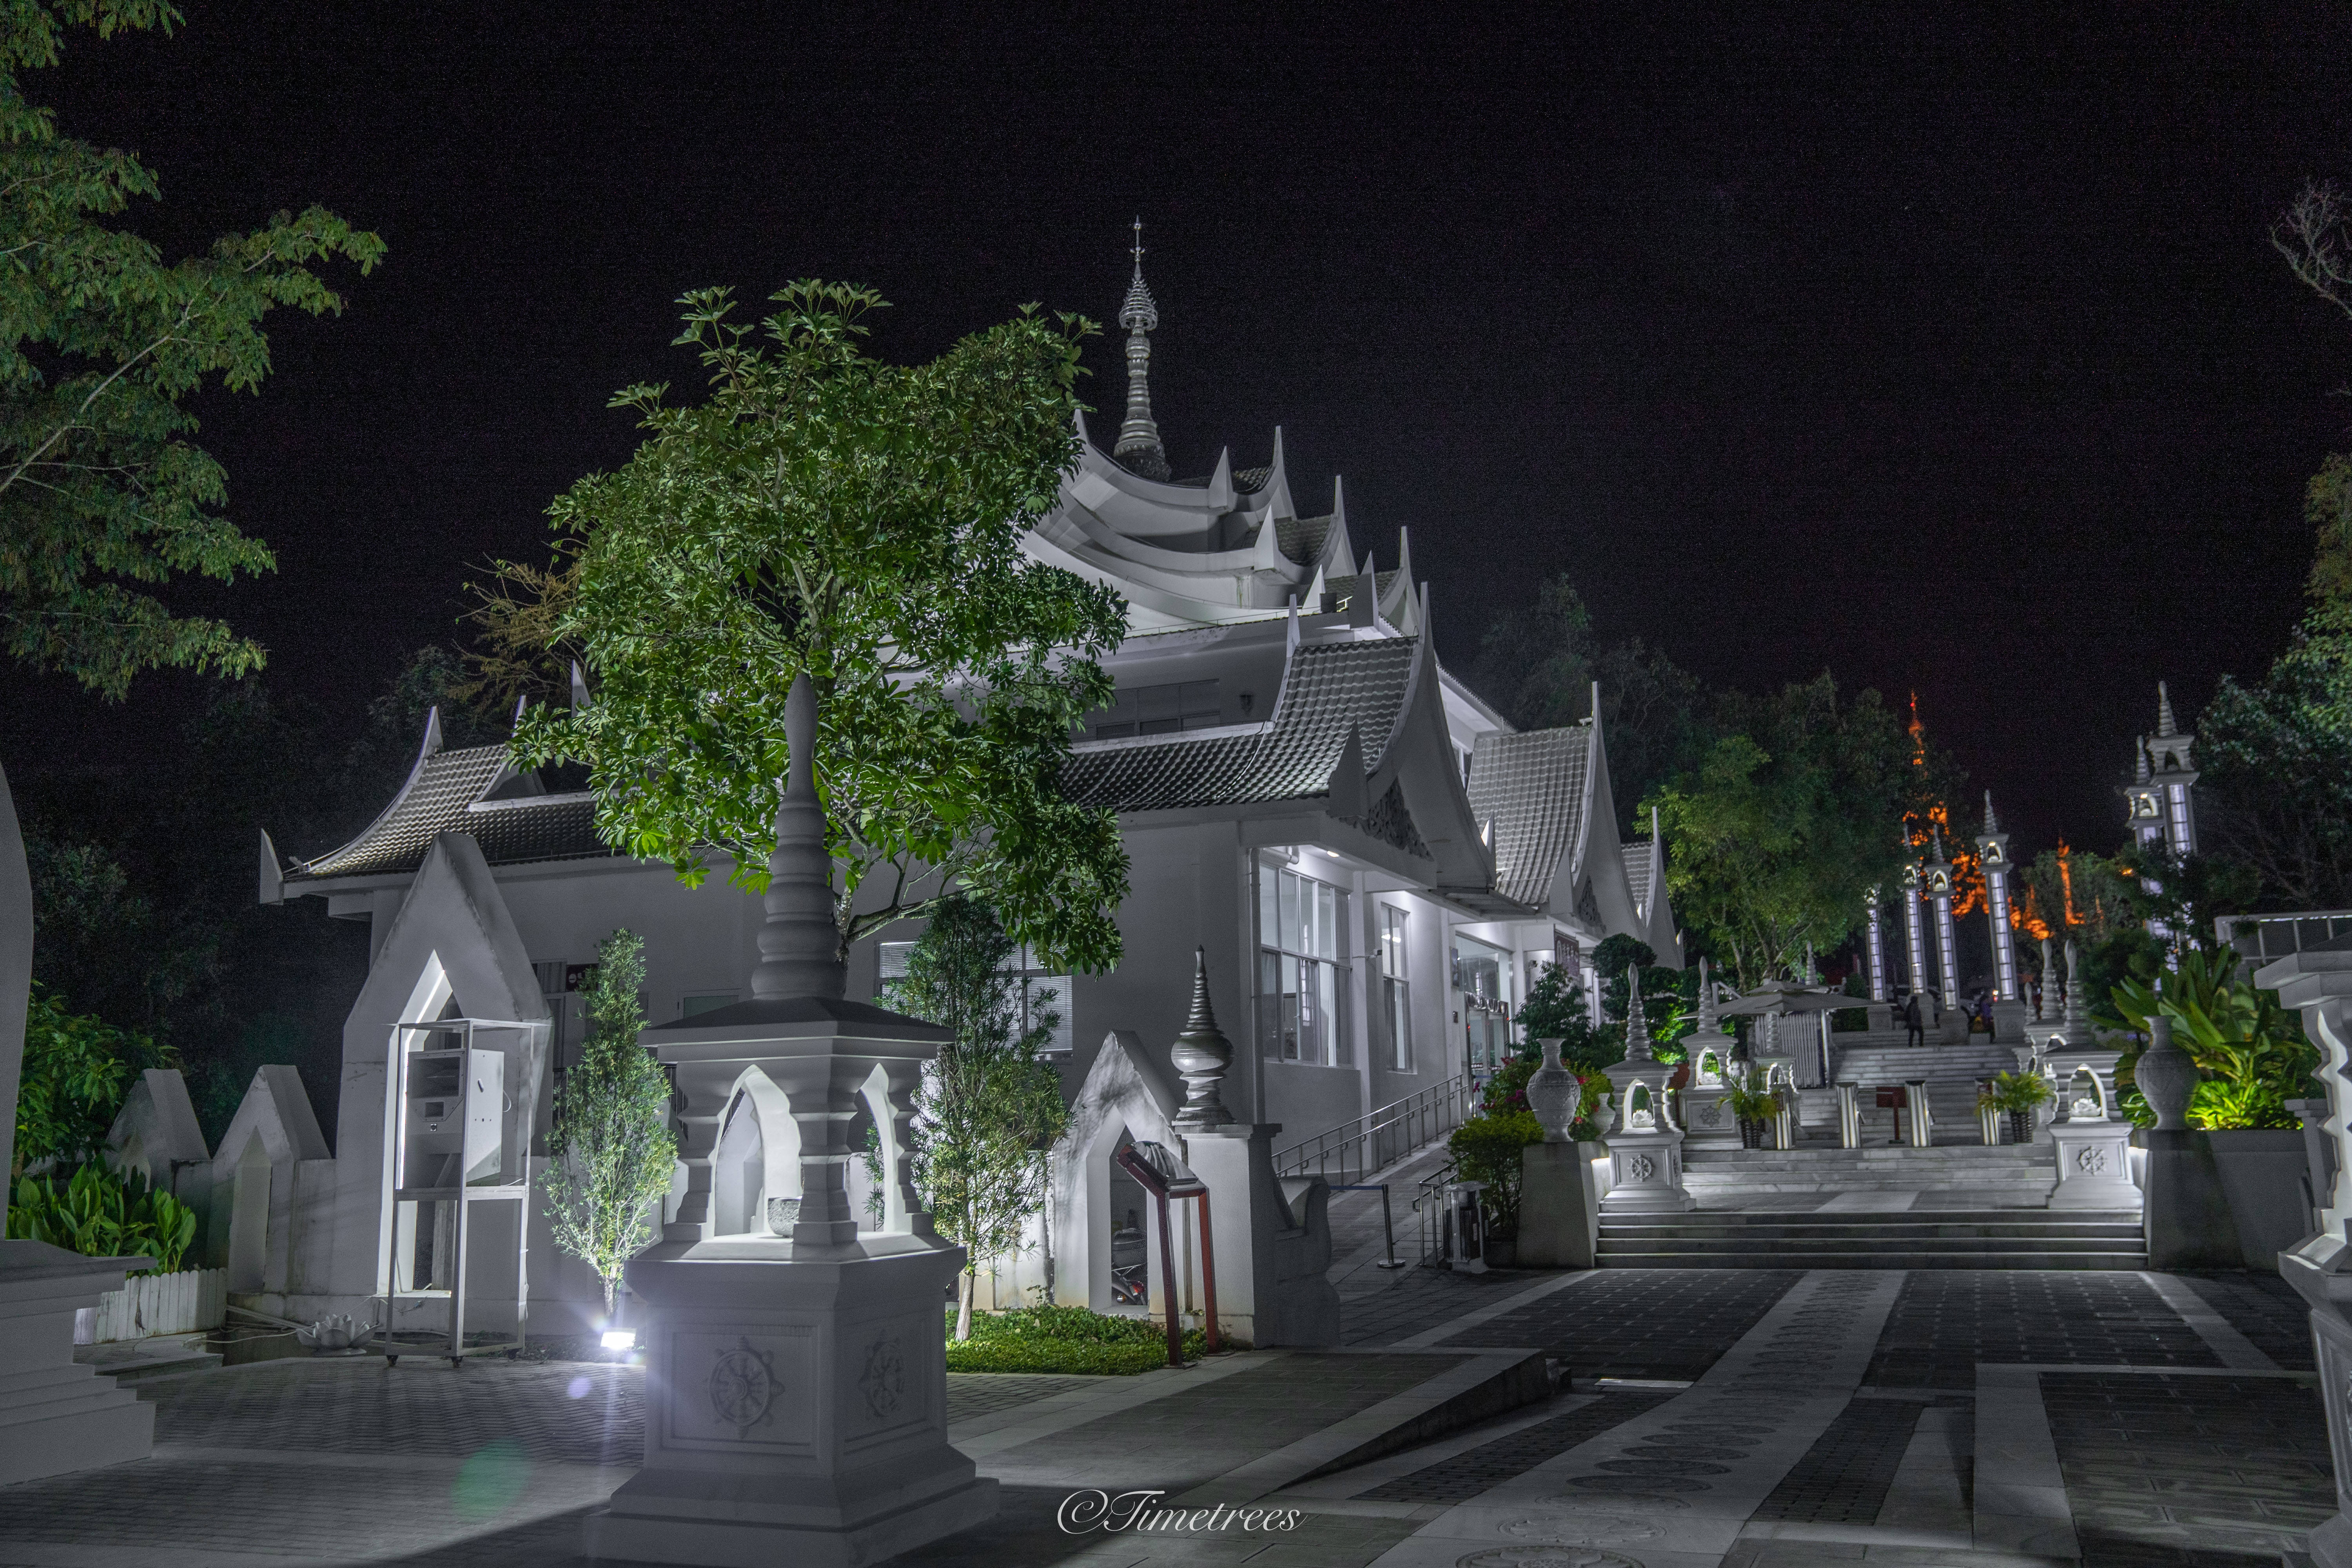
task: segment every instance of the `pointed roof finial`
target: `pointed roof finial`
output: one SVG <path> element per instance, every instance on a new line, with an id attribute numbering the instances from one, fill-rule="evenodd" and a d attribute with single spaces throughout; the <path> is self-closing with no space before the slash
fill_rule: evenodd
<path id="1" fill-rule="evenodd" d="M 1117 319 L 1129 331 L 1124 353 L 1128 366 L 1128 396 L 1126 413 L 1112 456 L 1136 475 L 1165 482 L 1171 474 L 1150 405 L 1148 379 L 1150 347 L 1149 334 L 1160 324 L 1156 306 L 1141 273 L 1140 218 L 1135 220 L 1134 274 Z"/>
<path id="2" fill-rule="evenodd" d="M 2152 774 L 2149 754 L 2145 737 L 2135 741 L 2136 759 L 2135 782 L 2143 784 L 2150 782 Z"/>
<path id="3" fill-rule="evenodd" d="M 2000 830 L 1990 792 L 1988 788 L 1985 793 L 1985 833 L 1989 836 L 1997 834 Z"/>
<path id="4" fill-rule="evenodd" d="M 2166 683 L 2160 680 L 2158 684 L 2159 699 L 2158 737 L 2171 737 L 2178 732 L 2174 712 L 2169 700 Z"/>

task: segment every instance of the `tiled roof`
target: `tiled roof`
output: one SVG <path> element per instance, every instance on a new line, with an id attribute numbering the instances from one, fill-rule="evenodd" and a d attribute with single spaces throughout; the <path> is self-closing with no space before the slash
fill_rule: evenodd
<path id="1" fill-rule="evenodd" d="M 1418 645 L 1416 638 L 1385 638 L 1299 648 L 1270 731 L 1080 750 L 1066 763 L 1062 779 L 1069 795 L 1082 805 L 1121 811 L 1160 810 L 1322 796 L 1352 725 L 1359 731 L 1366 765 L 1375 764 L 1402 707 Z"/>
<path id="2" fill-rule="evenodd" d="M 492 866 L 614 854 L 593 833 L 593 800 L 584 795 L 538 796 L 476 805 L 497 779 L 506 752 L 500 745 L 435 752 L 425 759 L 419 774 L 381 818 L 344 847 L 287 868 L 288 880 L 410 873 L 419 868 L 434 838 L 446 830 L 472 834 Z"/>
<path id="3" fill-rule="evenodd" d="M 1621 852 L 1629 887 L 1635 909 L 1645 920 L 1648 916 L 1652 894 L 1651 880 L 1651 840 L 1644 838 L 1622 844 Z"/>
<path id="4" fill-rule="evenodd" d="M 1236 492 L 1250 493 L 1262 489 L 1268 481 L 1273 472 L 1271 466 L 1234 470 L 1231 475 Z"/>
<path id="5" fill-rule="evenodd" d="M 1476 737 L 1467 790 L 1476 817 L 1492 823 L 1496 891 L 1521 903 L 1538 907 L 1546 903 L 1561 858 L 1572 849 L 1580 831 L 1591 730 L 1583 725 L 1517 733 L 1489 731 Z"/>
<path id="6" fill-rule="evenodd" d="M 1400 569 L 1392 569 L 1375 573 L 1376 593 L 1384 599 L 1400 573 Z"/>
<path id="7" fill-rule="evenodd" d="M 1283 555 L 1297 564 L 1306 565 L 1317 560 L 1323 549 L 1334 518 L 1328 516 L 1310 519 L 1286 519 L 1276 521 L 1277 546 Z"/>

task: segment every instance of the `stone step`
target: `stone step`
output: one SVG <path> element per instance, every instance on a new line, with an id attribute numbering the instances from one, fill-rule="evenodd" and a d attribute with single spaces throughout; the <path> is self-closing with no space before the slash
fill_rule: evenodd
<path id="1" fill-rule="evenodd" d="M 2038 1238 L 2122 1239 L 2137 1243 L 2142 1233 L 2139 1217 L 2119 1215 L 2110 1219 L 2043 1218 L 2050 1211 L 1994 1211 L 2010 1218 L 1954 1218 L 1942 1215 L 1911 1222 L 1900 1212 L 1867 1216 L 1874 1222 L 1865 1226 L 1840 1223 L 1843 1215 L 1774 1215 L 1707 1214 L 1705 1210 L 1678 1216 L 1603 1217 L 1599 1233 L 1605 1239 L 1702 1242 L 1709 1239 L 1790 1241 L 1832 1239 L 1851 1244 L 1859 1233 L 1871 1241 L 1948 1238 L 1967 1241 L 2010 1237 Z"/>
<path id="2" fill-rule="evenodd" d="M 1697 1211 L 1676 1215 L 1602 1213 L 1596 1262 L 1604 1268 L 2139 1268 L 2146 1265 L 2139 1216 L 2124 1211 L 2067 1211 L 1954 1208 L 1930 1211 L 1821 1212 Z"/>
<path id="3" fill-rule="evenodd" d="M 2054 1154 L 2050 1144 L 1946 1145 L 1916 1150 L 1906 1145 L 1864 1146 L 1851 1150 L 1835 1147 L 1746 1150 L 1685 1145 L 1685 1167 L 1694 1169 L 1874 1169 L 1897 1166 L 1915 1169 L 1983 1169 L 2032 1166 L 2054 1170 Z"/>
<path id="4" fill-rule="evenodd" d="M 1785 1269 L 1798 1267 L 1815 1269 L 1916 1269 L 1958 1268 L 2052 1271 L 2067 1270 L 2140 1271 L 2147 1267 L 2145 1253 L 2062 1252 L 1939 1253 L 1867 1250 L 1846 1253 L 1807 1254 L 1800 1260 L 1777 1253 L 1708 1254 L 1648 1253 L 1611 1256 L 1599 1259 L 1601 1266 L 1614 1268 L 1717 1268 Z"/>

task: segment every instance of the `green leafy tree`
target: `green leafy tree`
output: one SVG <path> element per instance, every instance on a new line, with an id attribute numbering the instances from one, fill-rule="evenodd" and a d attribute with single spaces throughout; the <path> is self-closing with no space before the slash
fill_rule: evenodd
<path id="1" fill-rule="evenodd" d="M 1615 1024 L 1594 1025 L 1584 992 L 1575 974 L 1559 964 L 1547 964 L 1531 985 L 1518 1016 L 1530 1060 L 1536 1059 L 1538 1049 L 1533 1043 L 1547 1038 L 1560 1038 L 1562 1062 L 1583 1076 L 1612 1064 L 1622 1058 L 1622 1029 Z"/>
<path id="2" fill-rule="evenodd" d="M 1603 647 L 1596 637 L 1589 611 L 1570 579 L 1562 574 L 1539 582 L 1534 603 L 1507 609 L 1490 625 L 1470 672 L 1470 682 L 1518 728 L 1569 727 L 1591 716 L 1592 685 L 1601 684 L 1601 721 L 1622 830 L 1645 837 L 1648 818 L 1637 806 L 1654 787 L 1696 761 L 1713 737 L 1707 716 L 1708 700 L 1701 682 L 1637 637 Z"/>
<path id="3" fill-rule="evenodd" d="M 2218 918 L 2246 910 L 2259 893 L 2259 873 L 2231 858 L 2194 853 L 2179 856 L 2159 842 L 2127 844 L 2111 861 L 2123 886 L 2134 920 L 2142 926 L 2159 925 L 2171 933 L 2176 946 L 2202 949 L 2227 945 L 2218 933 Z"/>
<path id="4" fill-rule="evenodd" d="M 990 907 L 976 897 L 954 894 L 934 905 L 929 925 L 908 952 L 907 973 L 885 988 L 890 1005 L 953 1031 L 925 1074 L 916 1104 L 914 1178 L 938 1228 L 965 1247 L 955 1339 L 969 1340 L 975 1279 L 983 1261 L 1015 1253 L 1023 1247 L 1026 1224 L 1045 1202 L 1045 1149 L 1066 1130 L 1069 1117 L 1054 1068 L 1038 1057 L 1058 1022 L 1050 991 L 1028 991 L 1024 1028 L 1024 981 L 1003 967 L 1017 947 Z"/>
<path id="5" fill-rule="evenodd" d="M 1724 710 L 1732 731 L 1713 744 L 1699 765 L 1654 794 L 1669 847 L 1668 879 L 1676 910 L 1745 988 L 1794 969 L 1808 948 L 1828 953 L 1843 946 L 1859 924 L 1870 886 L 1891 885 L 1901 858 L 1892 826 L 1902 819 L 1913 788 L 1913 743 L 1871 690 L 1848 702 L 1827 674 L 1765 699 L 1727 698 Z"/>
<path id="6" fill-rule="evenodd" d="M 320 315 L 342 303 L 309 264 L 342 258 L 369 271 L 384 250 L 381 240 L 318 206 L 215 241 L 208 253 L 167 263 L 157 246 L 114 222 L 136 198 L 159 196 L 157 178 L 132 155 L 60 135 L 51 113 L 26 100 L 20 76 L 57 63 L 68 30 L 172 29 L 180 14 L 158 0 L 16 0 L 0 17 L 0 643 L 16 658 L 63 672 L 108 699 L 121 699 L 138 670 L 164 665 L 234 674 L 258 667 L 263 649 L 214 618 L 175 614 L 149 589 L 188 573 L 224 581 L 272 569 L 270 552 L 221 515 L 227 487 L 220 464 L 187 439 L 196 426 L 183 400 L 206 385 L 253 391 L 270 369 L 261 318 L 281 305 Z"/>
<path id="7" fill-rule="evenodd" d="M 10 1181 L 13 1185 L 28 1166 L 46 1161 L 56 1170 L 68 1171 L 96 1161 L 135 1074 L 149 1068 L 177 1066 L 174 1056 L 148 1037 L 112 1026 L 95 1016 L 68 1013 L 53 992 L 36 981 L 27 1009 L 26 1045 L 16 1107 Z"/>
<path id="8" fill-rule="evenodd" d="M 613 1310 L 625 1262 L 653 1239 L 658 1204 L 672 1182 L 677 1144 L 669 1122 L 671 1089 L 667 1075 L 636 1038 L 646 1021 L 638 1001 L 645 976 L 643 940 L 625 929 L 605 938 L 583 1009 L 589 1025 L 580 1060 L 563 1078 L 555 1098 L 549 1166 L 542 1179 L 553 1237 L 558 1247 L 589 1264 L 603 1280 L 607 1314 Z"/>
<path id="9" fill-rule="evenodd" d="M 660 384 L 618 394 L 648 435 L 628 466 L 580 480 L 551 510 L 570 568 L 547 574 L 537 591 L 569 596 L 532 624 L 579 645 L 598 687 L 585 709 L 535 709 L 517 738 L 523 759 L 583 761 L 592 768 L 601 834 L 638 857 L 669 860 L 692 883 L 713 851 L 732 858 L 735 884 L 762 889 L 785 753 L 783 710 L 793 680 L 805 670 L 820 698 L 821 734 L 815 766 L 840 881 L 837 912 L 841 947 L 894 921 L 928 912 L 956 885 L 983 897 L 1021 939 L 1079 970 L 1108 968 L 1119 953 L 1112 910 L 1126 892 L 1127 861 L 1111 813 L 1072 805 L 1058 787 L 1075 722 L 1112 694 L 1097 662 L 1124 635 L 1124 607 L 1110 590 L 1028 560 L 1018 547 L 1024 528 L 1050 510 L 1076 451 L 1074 382 L 1085 321 L 1024 311 L 920 366 L 891 366 L 863 353 L 864 316 L 883 302 L 865 289 L 810 280 L 787 287 L 758 329 L 734 321 L 728 289 L 689 293 L 680 342 L 697 351 L 709 380 L 701 402 L 676 403 Z"/>

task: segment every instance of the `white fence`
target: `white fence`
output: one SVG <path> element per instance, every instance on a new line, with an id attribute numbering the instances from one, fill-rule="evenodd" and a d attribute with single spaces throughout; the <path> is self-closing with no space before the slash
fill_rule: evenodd
<path id="1" fill-rule="evenodd" d="M 161 1274 L 152 1272 L 130 1276 L 123 1289 L 103 1293 L 97 1307 L 77 1310 L 74 1342 L 80 1344 L 135 1340 L 161 1334 L 191 1332 L 222 1326 L 226 1309 L 226 1268 Z"/>

